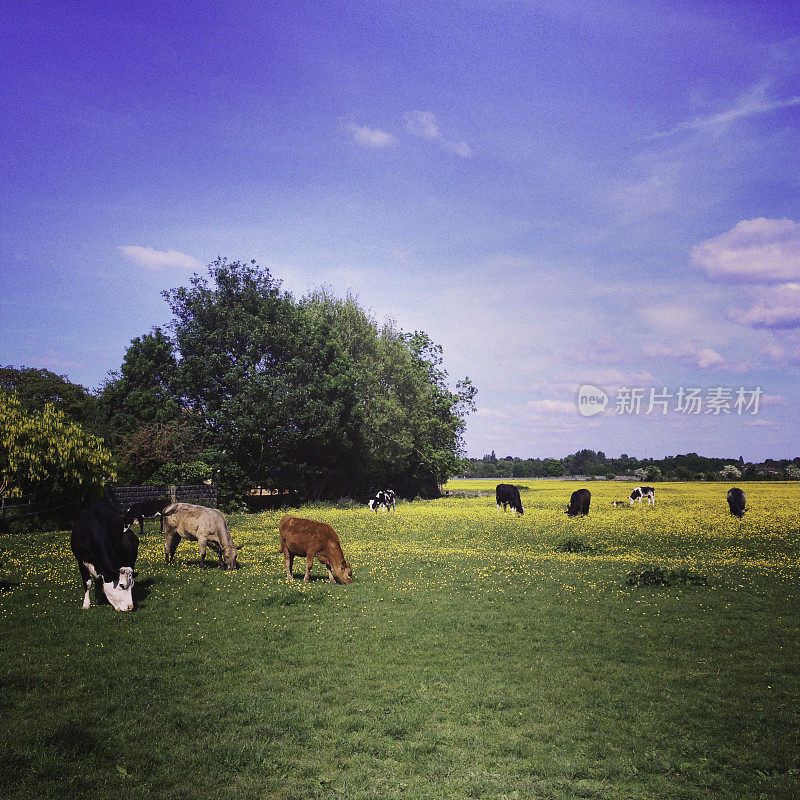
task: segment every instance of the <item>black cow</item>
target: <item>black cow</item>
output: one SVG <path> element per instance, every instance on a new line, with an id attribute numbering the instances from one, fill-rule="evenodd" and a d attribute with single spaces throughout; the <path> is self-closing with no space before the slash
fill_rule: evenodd
<path id="1" fill-rule="evenodd" d="M 97 581 L 96 588 L 98 596 L 102 592 L 117 611 L 133 611 L 132 591 L 134 582 L 134 565 L 138 550 L 138 538 L 129 531 L 127 535 L 123 533 L 123 520 L 119 513 L 107 503 L 101 503 L 81 511 L 74 525 L 71 536 L 71 548 L 78 562 L 82 583 L 85 588 L 83 608 L 90 608 L 90 591 L 93 579 Z"/>
<path id="2" fill-rule="evenodd" d="M 588 515 L 589 511 L 591 496 L 591 492 L 587 489 L 579 489 L 572 493 L 569 505 L 566 512 L 568 516 Z"/>
<path id="3" fill-rule="evenodd" d="M 512 508 L 512 513 L 518 512 L 524 515 L 524 510 L 521 501 L 519 491 L 515 486 L 507 484 L 498 484 L 496 488 L 496 499 L 498 514 L 502 504 L 504 514 L 508 505 Z"/>
<path id="4" fill-rule="evenodd" d="M 386 512 L 396 511 L 396 505 L 395 492 L 390 489 L 378 491 L 375 497 L 370 500 L 368 504 L 370 509 L 374 511 L 377 515 L 379 509 Z"/>
<path id="5" fill-rule="evenodd" d="M 727 501 L 729 506 L 730 514 L 740 518 L 742 518 L 746 511 L 746 495 L 740 488 L 731 488 L 727 493 Z"/>
<path id="6" fill-rule="evenodd" d="M 164 498 L 160 499 L 135 503 L 128 507 L 125 513 L 124 522 L 124 526 L 127 530 L 138 520 L 140 527 L 140 534 L 144 536 L 144 531 L 143 522 L 145 518 L 153 518 L 162 516 L 164 508 L 170 504 L 170 500 Z"/>
<path id="7" fill-rule="evenodd" d="M 648 500 L 649 504 L 654 506 L 655 502 L 654 495 L 655 491 L 653 487 L 645 486 L 641 486 L 635 488 L 632 492 L 629 499 L 630 505 L 634 505 L 634 501 L 638 499 L 640 505 L 645 496 Z"/>

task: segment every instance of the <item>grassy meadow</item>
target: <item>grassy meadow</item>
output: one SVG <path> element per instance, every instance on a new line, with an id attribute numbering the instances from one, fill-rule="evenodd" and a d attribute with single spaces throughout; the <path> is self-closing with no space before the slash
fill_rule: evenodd
<path id="1" fill-rule="evenodd" d="M 800 486 L 788 483 L 743 484 L 750 510 L 742 521 L 728 516 L 724 484 L 656 484 L 656 507 L 612 508 L 611 500 L 627 498 L 630 484 L 518 480 L 526 515 L 496 514 L 493 481 L 452 481 L 448 499 L 399 504 L 395 515 L 374 515 L 364 507 L 306 506 L 296 512 L 333 524 L 355 572 L 353 586 L 330 585 L 318 563 L 309 585 L 287 582 L 277 544 L 278 512 L 230 517 L 242 568 L 234 573 L 198 568 L 197 546 L 181 543 L 174 566 L 165 566 L 157 521 L 148 521 L 140 549 L 135 613 L 121 614 L 106 605 L 81 610 L 82 590 L 67 531 L 0 536 L 0 790 L 4 798 L 287 798 L 443 798 L 774 799 L 800 797 Z M 653 566 L 698 578 L 687 585 L 629 587 L 625 576 Z M 589 517 L 570 520 L 564 513 L 570 492 L 584 485 L 592 490 Z"/>

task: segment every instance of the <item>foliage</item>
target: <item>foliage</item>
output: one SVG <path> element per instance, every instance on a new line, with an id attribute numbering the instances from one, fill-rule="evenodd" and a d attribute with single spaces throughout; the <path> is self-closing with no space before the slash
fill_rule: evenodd
<path id="1" fill-rule="evenodd" d="M 593 553 L 596 548 L 580 539 L 574 538 L 570 538 L 563 542 L 556 548 L 559 552 L 568 553 Z"/>
<path id="2" fill-rule="evenodd" d="M 39 498 L 67 495 L 84 498 L 99 494 L 105 484 L 115 480 L 115 470 L 111 455 L 101 440 L 85 432 L 83 428 L 47 402 L 41 411 L 25 411 L 17 395 L 0 392 L 0 482 L 8 480 L 10 496 L 27 496 Z"/>
<path id="3" fill-rule="evenodd" d="M 149 482 L 182 464 L 201 461 L 209 465 L 224 494 L 240 494 L 250 486 L 299 489 L 311 498 L 362 497 L 376 488 L 391 486 L 402 496 L 433 495 L 459 465 L 465 414 L 474 407 L 474 388 L 467 379 L 449 391 L 439 348 L 423 333 L 404 334 L 389 323 L 380 329 L 351 296 L 341 300 L 320 289 L 297 302 L 268 271 L 254 263 L 230 262 L 221 258 L 209 265 L 207 276 L 195 275 L 188 285 L 163 293 L 173 313 L 170 337 L 158 329 L 131 344 L 121 370 L 103 389 L 103 399 L 122 432 L 116 441 L 124 473 Z"/>
<path id="4" fill-rule="evenodd" d="M 725 480 L 733 479 L 742 477 L 742 473 L 740 469 L 734 465 L 728 464 L 721 470 L 719 474 L 722 479 Z"/>
<path id="5" fill-rule="evenodd" d="M 659 566 L 643 565 L 629 572 L 626 577 L 626 585 L 633 587 L 662 586 L 692 586 L 707 585 L 707 577 L 684 568 L 667 570 Z"/>
<path id="6" fill-rule="evenodd" d="M 107 431 L 104 421 L 101 401 L 82 386 L 71 382 L 64 376 L 60 376 L 46 369 L 7 366 L 0 368 L 0 391 L 10 394 L 15 393 L 23 409 L 29 412 L 42 412 L 47 404 L 64 413 L 66 417 L 79 424 L 88 432 L 103 438 Z"/>

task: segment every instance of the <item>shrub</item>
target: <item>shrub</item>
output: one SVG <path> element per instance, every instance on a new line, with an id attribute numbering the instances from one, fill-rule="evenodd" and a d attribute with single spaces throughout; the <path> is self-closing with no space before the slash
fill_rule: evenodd
<path id="1" fill-rule="evenodd" d="M 595 551 L 594 547 L 584 542 L 580 539 L 568 539 L 556 548 L 558 552 L 571 553 L 590 553 Z"/>
<path id="2" fill-rule="evenodd" d="M 659 566 L 643 565 L 628 573 L 626 577 L 626 585 L 633 587 L 660 586 L 694 586 L 707 585 L 707 576 L 692 572 L 685 568 L 674 570 L 666 570 Z"/>

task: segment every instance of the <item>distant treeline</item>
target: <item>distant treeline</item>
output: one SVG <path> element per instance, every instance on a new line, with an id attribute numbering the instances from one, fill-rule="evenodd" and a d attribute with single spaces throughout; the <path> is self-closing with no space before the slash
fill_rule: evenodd
<path id="1" fill-rule="evenodd" d="M 561 459 L 543 458 L 497 457 L 494 451 L 480 459 L 464 459 L 459 476 L 473 478 L 532 478 L 574 476 L 578 475 L 609 479 L 625 476 L 651 481 L 664 480 L 727 480 L 739 478 L 743 480 L 800 480 L 800 458 L 775 460 L 768 459 L 760 463 L 745 462 L 743 458 L 711 458 L 692 453 L 656 459 L 640 459 L 624 454 L 617 458 L 607 457 L 603 452 L 584 449 Z"/>

